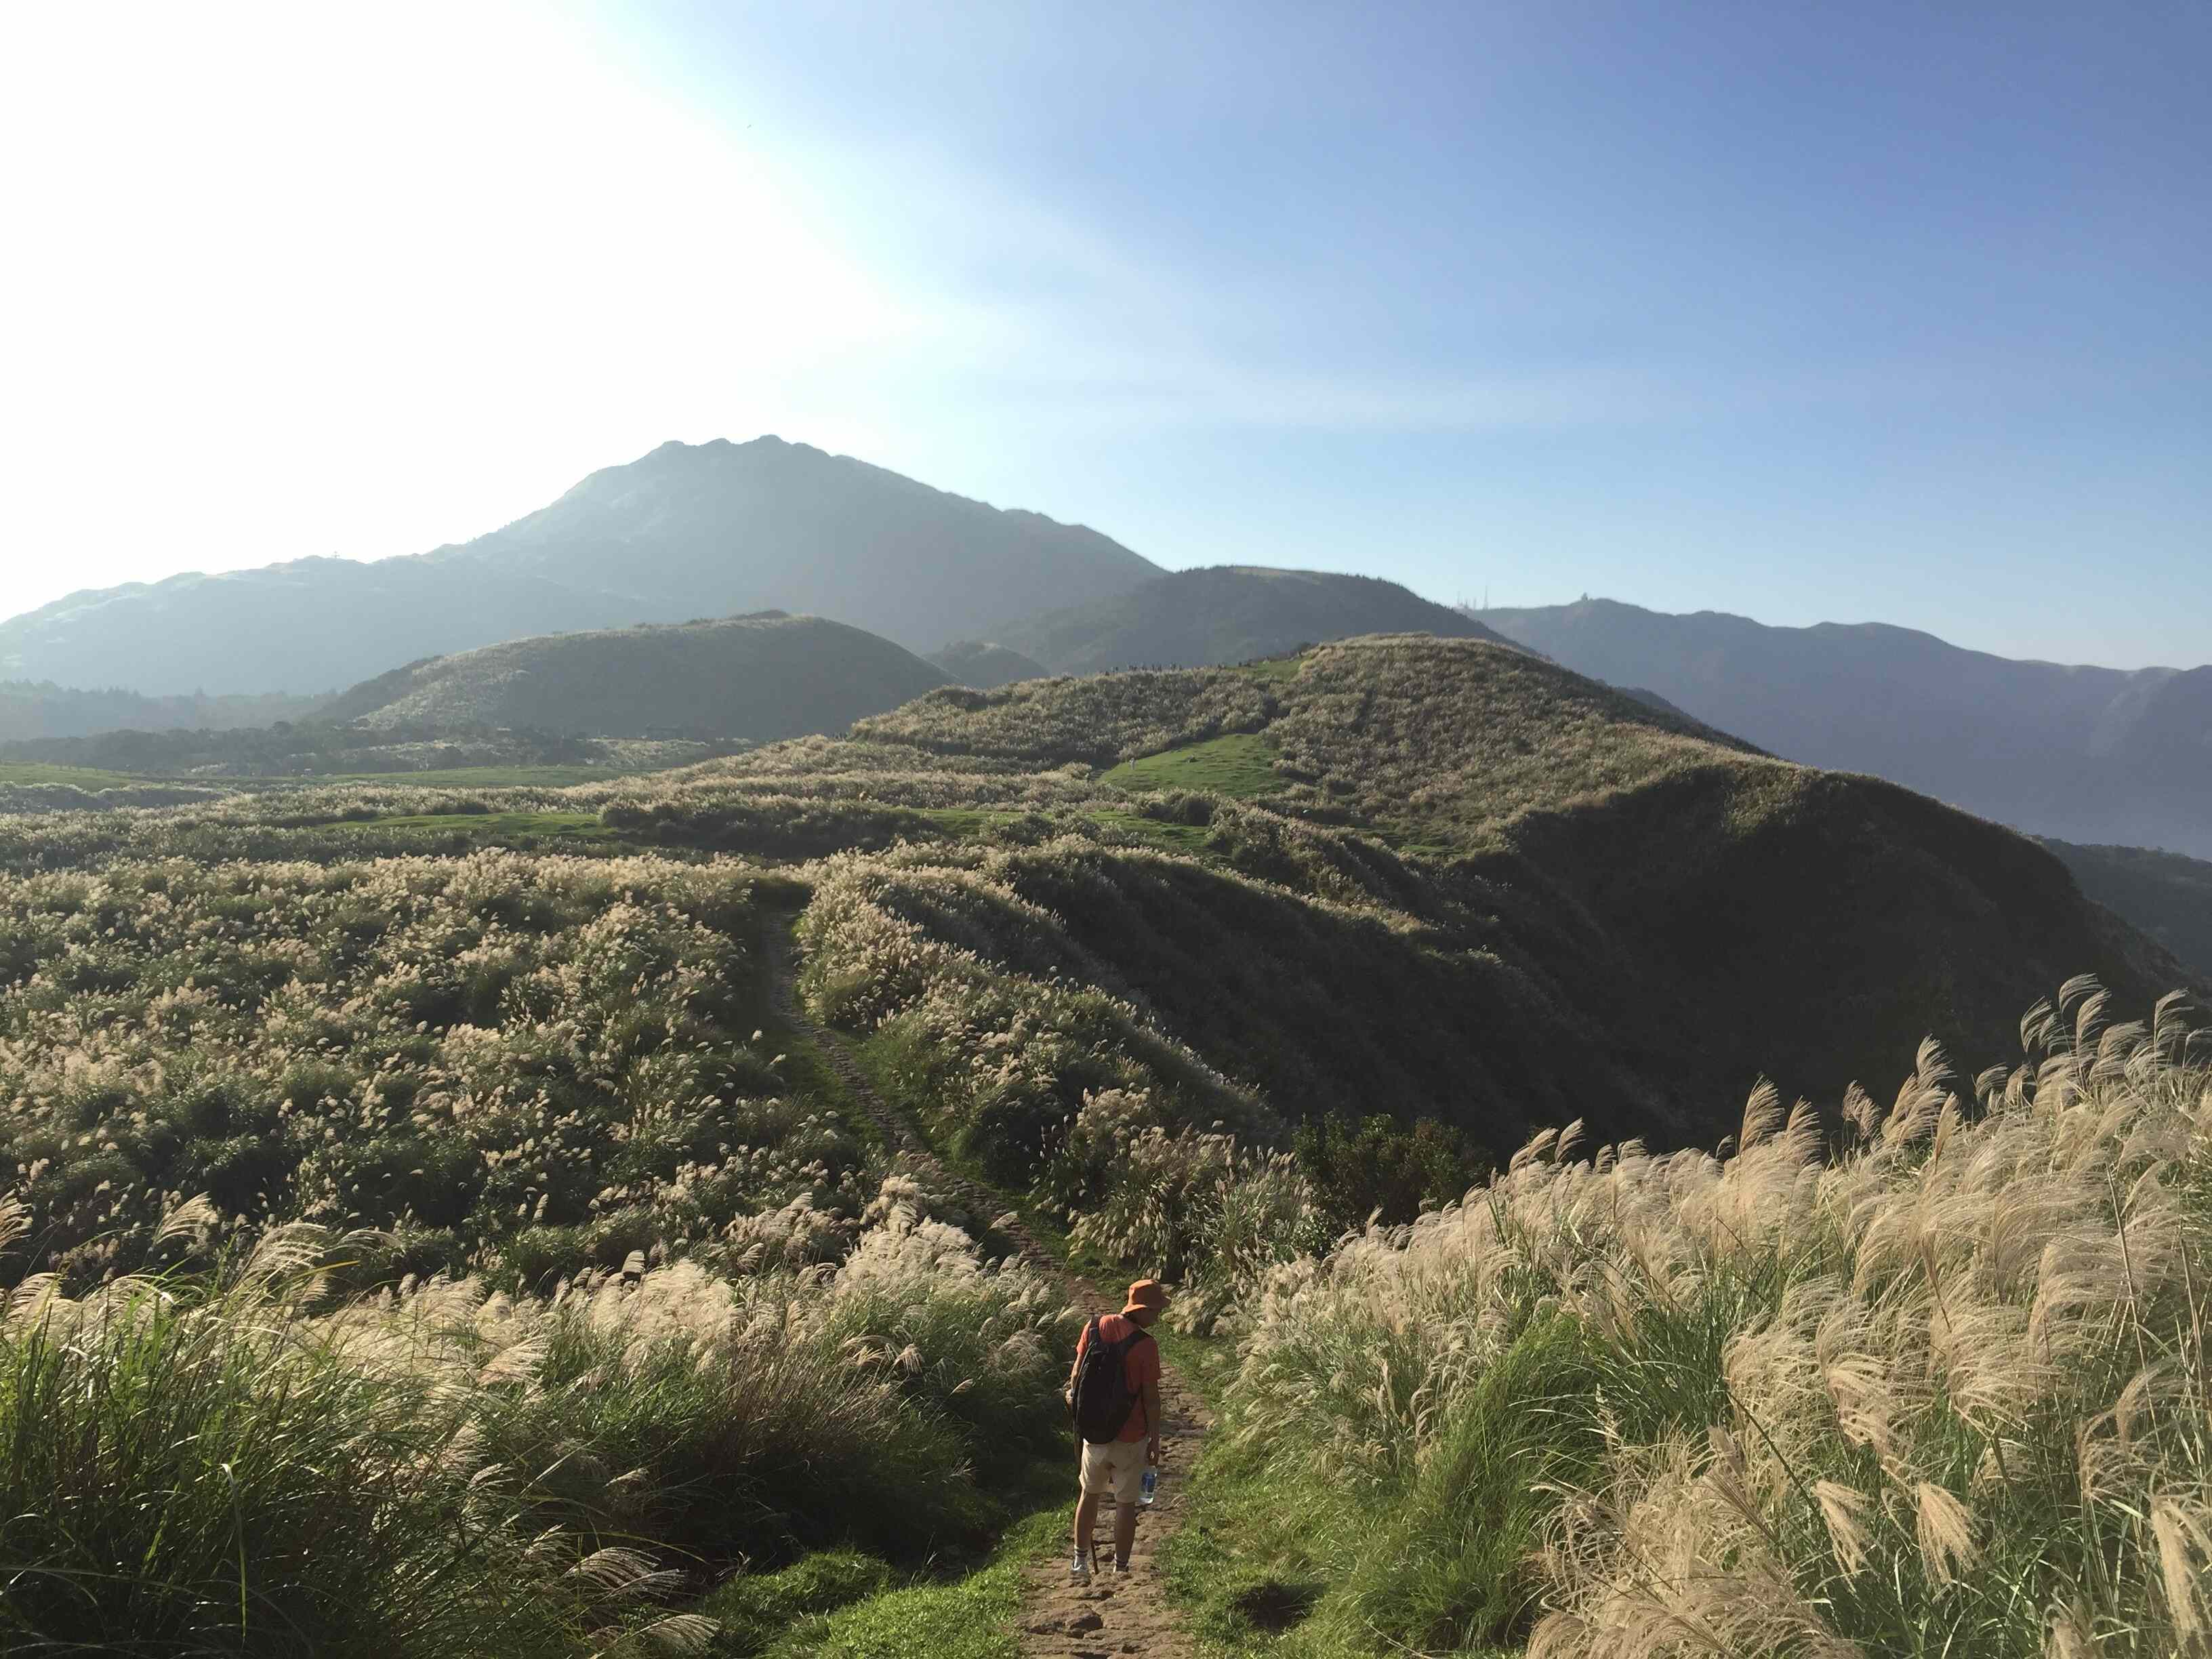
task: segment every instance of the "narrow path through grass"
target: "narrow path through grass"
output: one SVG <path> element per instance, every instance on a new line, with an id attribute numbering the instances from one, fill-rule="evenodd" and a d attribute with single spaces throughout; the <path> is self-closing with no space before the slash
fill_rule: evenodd
<path id="1" fill-rule="evenodd" d="M 1152 1659 L 1194 1659 L 1197 1651 L 1172 1607 L 1155 1553 L 1183 1520 L 1188 1481 L 1211 1420 L 1202 1399 L 1170 1364 L 1162 1377 L 1164 1424 L 1160 1498 L 1139 1527 L 1128 1579 L 1098 1578 L 1080 1588 L 1068 1582 L 1065 1560 L 1075 1495 L 1074 1443 L 1071 1435 L 1065 1499 L 1011 1530 L 988 1566 L 952 1583 L 886 1590 L 811 1622 L 773 1650 L 779 1655 L 819 1654 L 855 1659 L 902 1654 L 952 1656 L 952 1659 L 1087 1659 L 1092 1656 L 1133 1651 Z M 1006 1197 L 945 1163 L 873 1085 L 842 1036 L 813 1021 L 797 993 L 793 940 L 784 927 L 770 925 L 763 933 L 775 1016 L 812 1045 L 854 1103 L 878 1124 L 885 1139 L 983 1215 L 998 1215 L 994 1230 L 1014 1242 L 1025 1263 L 1064 1286 L 1072 1303 L 1087 1314 L 1116 1310 L 1120 1301 L 1072 1273 Z M 1114 1507 L 1109 1498 L 1099 1519 L 1100 1534 L 1111 1536 Z"/>

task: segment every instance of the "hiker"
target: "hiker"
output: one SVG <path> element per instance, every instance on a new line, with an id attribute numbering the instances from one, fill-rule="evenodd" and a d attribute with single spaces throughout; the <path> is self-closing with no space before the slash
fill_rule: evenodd
<path id="1" fill-rule="evenodd" d="M 1167 1307 L 1167 1288 L 1155 1279 L 1139 1279 L 1130 1285 L 1122 1312 L 1092 1318 L 1079 1338 L 1066 1391 L 1080 1437 L 1080 1496 L 1075 1516 L 1073 1581 L 1085 1583 L 1091 1577 L 1095 1524 L 1102 1497 L 1110 1490 L 1115 1501 L 1115 1574 L 1128 1573 L 1144 1471 L 1158 1463 L 1162 1417 L 1159 1387 L 1161 1363 L 1158 1342 L 1146 1331 Z"/>

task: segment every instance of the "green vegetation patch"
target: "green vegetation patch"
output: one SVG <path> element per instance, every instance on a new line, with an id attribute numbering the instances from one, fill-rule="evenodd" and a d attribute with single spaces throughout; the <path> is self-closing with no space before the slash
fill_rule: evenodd
<path id="1" fill-rule="evenodd" d="M 1241 799 L 1268 793 L 1281 786 L 1273 767 L 1278 750 L 1266 732 L 1239 732 L 1226 735 L 1126 762 L 1104 773 L 1100 781 L 1131 791 L 1182 789 L 1206 791 Z"/>
<path id="2" fill-rule="evenodd" d="M 1266 659 L 1240 665 L 1235 672 L 1247 678 L 1272 684 L 1288 684 L 1297 678 L 1304 663 L 1303 655 L 1294 655 Z"/>
<path id="3" fill-rule="evenodd" d="M 908 1656 L 927 1655 L 932 1659 L 1016 1659 L 1021 1646 L 1012 1627 L 1018 1606 L 1024 1567 L 1054 1553 L 1066 1536 L 1070 1508 L 1064 1503 L 1042 1509 L 1008 1533 L 985 1566 L 952 1583 L 925 1582 L 891 1588 L 799 1624 L 769 1651 L 777 1659 L 908 1659 Z"/>
<path id="4" fill-rule="evenodd" d="M 582 812 L 514 811 L 487 813 L 453 813 L 402 815 L 365 821 L 361 828 L 380 831 L 416 832 L 465 836 L 473 841 L 493 845 L 527 845 L 550 839 L 617 842 L 626 839 L 622 831 L 603 823 L 597 814 Z"/>
<path id="5" fill-rule="evenodd" d="M 1206 852 L 1212 832 L 1208 826 L 1163 820 L 1126 811 L 1103 808 L 1085 816 L 1099 827 L 1166 850 L 1200 856 Z"/>

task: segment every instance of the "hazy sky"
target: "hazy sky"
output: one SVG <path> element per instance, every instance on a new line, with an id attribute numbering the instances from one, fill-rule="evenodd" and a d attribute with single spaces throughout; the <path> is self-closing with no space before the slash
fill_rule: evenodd
<path id="1" fill-rule="evenodd" d="M 1999 652 L 2127 665 L 2212 659 L 2212 10 L 2200 0 L 2097 4 L 1669 4 L 1047 6 L 797 3 L 514 8 L 447 1 L 435 6 L 11 6 L 0 10 L 0 614 L 87 586 L 317 554 L 378 557 L 479 534 L 664 440 L 776 434 L 859 455 L 949 489 L 1092 524 L 1166 565 L 1263 561 L 1379 573 L 1436 597 L 1529 605 L 1601 592 L 1669 610 L 1724 608 L 1775 622 L 1891 619 Z"/>

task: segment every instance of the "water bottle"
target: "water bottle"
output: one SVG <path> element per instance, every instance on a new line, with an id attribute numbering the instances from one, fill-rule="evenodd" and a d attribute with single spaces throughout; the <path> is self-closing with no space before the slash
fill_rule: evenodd
<path id="1" fill-rule="evenodd" d="M 1148 1465 L 1143 1471 L 1142 1480 L 1140 1507 L 1151 1507 L 1155 1502 L 1159 1472 L 1156 1467 Z"/>

